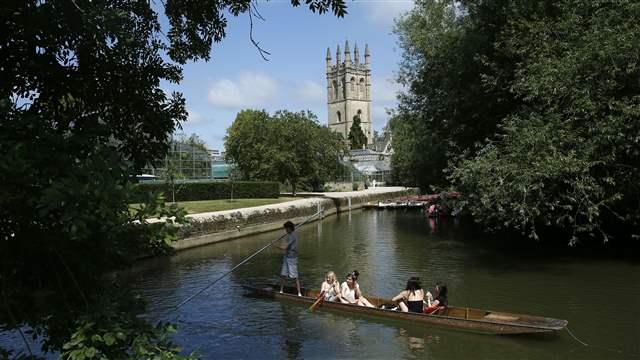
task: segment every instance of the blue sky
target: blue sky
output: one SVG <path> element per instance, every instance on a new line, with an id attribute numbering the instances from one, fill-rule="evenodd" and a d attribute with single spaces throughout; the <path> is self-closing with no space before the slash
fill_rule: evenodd
<path id="1" fill-rule="evenodd" d="M 257 50 L 252 44 L 249 37 L 250 24 L 248 15 L 228 18 L 227 36 L 222 43 L 213 45 L 211 61 L 207 62 L 188 63 L 184 68 L 184 80 L 178 85 L 162 85 L 166 91 L 176 90 L 182 92 L 186 98 L 189 120 L 183 124 L 183 132 L 187 134 L 196 133 L 213 149 L 223 150 L 223 137 L 239 111 L 246 108 L 265 109 L 271 113 L 284 108 L 291 111 L 310 110 L 315 113 L 322 124 L 326 124 L 327 115 L 326 100 L 326 73 L 325 60 L 327 47 L 331 48 L 332 58 L 334 62 L 337 43 L 344 52 L 344 42 L 348 39 L 353 59 L 353 46 L 357 42 L 363 62 L 365 44 L 369 45 L 371 56 L 372 82 L 372 112 L 374 129 L 379 131 L 388 121 L 384 108 L 393 108 L 396 104 L 395 95 L 399 87 L 393 81 L 401 55 L 396 42 L 397 38 L 392 32 L 395 17 L 411 8 L 413 4 L 412 0 L 362 1 L 347 1 L 349 15 L 343 18 L 325 14 L 321 15 L 311 13 L 304 5 L 293 9 L 288 1 L 259 2 L 258 9 L 265 21 L 254 19 L 254 38 L 262 48 L 270 52 L 269 61 L 264 61 Z"/>

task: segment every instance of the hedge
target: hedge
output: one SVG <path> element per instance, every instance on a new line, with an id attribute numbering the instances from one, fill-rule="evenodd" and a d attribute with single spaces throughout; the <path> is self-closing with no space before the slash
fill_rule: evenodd
<path id="1" fill-rule="evenodd" d="M 209 182 L 177 183 L 174 185 L 175 193 L 175 201 L 189 201 L 208 200 L 227 199 L 231 198 L 231 191 L 233 183 L 233 198 L 279 198 L 279 182 L 259 182 L 239 181 L 237 182 Z M 144 183 L 136 184 L 135 187 L 133 203 L 144 201 L 145 194 L 151 191 L 156 192 L 163 192 L 168 202 L 172 199 L 171 184 L 156 182 L 158 183 Z"/>

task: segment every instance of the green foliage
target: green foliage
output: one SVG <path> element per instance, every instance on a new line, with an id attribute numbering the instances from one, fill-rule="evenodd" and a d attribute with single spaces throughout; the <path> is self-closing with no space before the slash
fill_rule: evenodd
<path id="1" fill-rule="evenodd" d="M 232 160 L 245 179 L 256 180 L 275 180 L 292 185 L 294 195 L 299 185 L 312 189 L 321 189 L 323 184 L 335 173 L 339 156 L 344 149 L 341 139 L 327 128 L 318 124 L 316 116 L 310 112 L 300 112 L 278 111 L 272 117 L 264 111 L 244 110 L 239 113 L 231 127 L 227 131 L 225 139 L 225 147 L 228 159 Z"/>
<path id="2" fill-rule="evenodd" d="M 440 183 L 442 169 L 446 166 L 447 160 L 443 149 L 445 145 L 432 133 L 428 131 L 428 125 L 415 117 L 407 115 L 397 115 L 390 119 L 389 125 L 393 134 L 392 175 L 393 183 L 409 186 L 419 185 L 423 189 L 429 189 L 429 185 L 433 183 Z"/>
<path id="3" fill-rule="evenodd" d="M 398 142 L 394 147 L 399 174 L 409 173 L 416 179 L 427 174 L 417 155 L 423 146 L 428 153 L 441 153 L 450 165 L 446 171 L 452 184 L 465 194 L 463 204 L 476 220 L 492 229 L 516 229 L 537 240 L 541 227 L 558 228 L 566 233 L 570 245 L 588 237 L 608 241 L 612 235 L 620 239 L 638 238 L 640 214 L 640 193 L 637 180 L 640 175 L 640 55 L 635 46 L 640 40 L 640 6 L 632 2 L 566 0 L 550 3 L 494 1 L 463 1 L 455 13 L 451 4 L 424 2 L 398 24 L 406 54 L 402 77 L 410 87 L 399 109 Z M 422 35 L 410 27 L 420 24 L 431 30 Z M 413 163 L 418 165 L 416 173 L 409 170 Z M 465 77 L 466 83 L 451 84 Z M 442 134 L 442 129 L 448 129 L 450 135 Z M 455 62 L 454 56 L 467 60 Z M 442 59 L 452 60 L 448 66 Z M 414 140 L 408 135 L 417 132 Z"/>
<path id="4" fill-rule="evenodd" d="M 246 199 L 255 198 L 277 198 L 279 195 L 279 182 L 234 181 L 232 185 L 230 182 L 208 182 L 186 183 L 180 183 L 175 193 L 175 201 L 189 201 L 206 200 L 229 199 L 231 195 L 233 185 L 233 198 L 242 198 Z M 142 202 L 149 192 L 157 192 L 167 194 L 171 194 L 171 185 L 160 183 L 142 183 L 135 185 L 135 191 L 137 195 L 133 202 Z"/>
<path id="5" fill-rule="evenodd" d="M 255 180 L 269 180 L 272 173 L 267 155 L 268 149 L 270 145 L 271 127 L 271 122 L 269 114 L 265 111 L 249 110 L 243 110 L 237 114 L 233 123 L 227 130 L 227 134 L 225 137 L 225 147 L 227 159 L 234 162 L 237 168 L 242 174 L 244 178 Z"/>
<path id="6" fill-rule="evenodd" d="M 188 359 L 195 358 L 192 354 L 188 356 L 181 356 L 177 354 L 182 350 L 173 344 L 170 338 L 176 331 L 175 327 L 167 323 L 160 323 L 154 326 L 149 324 L 137 317 L 136 313 L 144 309 L 144 305 L 139 298 L 133 297 L 126 292 L 112 287 L 109 299 L 116 298 L 120 301 L 107 303 L 103 300 L 98 300 L 100 311 L 81 316 L 74 324 L 75 330 L 68 341 L 62 345 L 61 358 L 70 360 L 123 358 L 124 353 L 128 359 Z"/>
<path id="7" fill-rule="evenodd" d="M 353 122 L 348 135 L 349 144 L 351 149 L 362 149 L 367 143 L 367 139 L 360 125 L 361 121 L 359 114 L 353 117 Z"/>
<path id="8" fill-rule="evenodd" d="M 166 245 L 176 238 L 175 222 L 184 223 L 184 210 L 165 206 L 163 197 L 151 195 L 138 213 L 131 214 L 127 206 L 132 200 L 132 178 L 146 164 L 167 154 L 169 136 L 186 118 L 185 101 L 179 93 L 167 94 L 160 87 L 161 82 L 178 83 L 182 76 L 180 67 L 168 61 L 165 53 L 180 64 L 188 60 L 208 59 L 212 43 L 224 39 L 228 13 L 235 16 L 251 11 L 250 1 L 236 0 L 222 2 L 171 0 L 158 7 L 147 1 L 26 0 L 5 2 L 0 6 L 0 181 L 3 190 L 0 199 L 0 298 L 3 304 L 0 314 L 0 324 L 10 329 L 27 327 L 43 339 L 43 350 L 60 352 L 71 358 L 140 358 L 173 357 L 178 351 L 164 340 L 167 328 L 163 326 L 151 330 L 150 325 L 134 319 L 143 310 L 132 305 L 130 294 L 116 295 L 118 287 L 126 288 L 126 284 L 108 282 L 106 274 L 126 266 L 137 256 L 168 250 Z M 313 0 L 306 3 L 312 11 L 345 14 L 342 0 Z M 169 44 L 165 44 L 155 9 L 164 9 L 170 21 Z M 149 225 L 143 220 L 153 215 L 167 217 L 167 221 Z M 118 328 L 127 338 L 106 336 Z M 89 335 L 89 341 L 76 341 Z"/>
<path id="9" fill-rule="evenodd" d="M 464 7 L 469 2 L 422 0 L 416 2 L 416 7 L 397 22 L 395 29 L 403 54 L 398 80 L 407 90 L 400 98 L 398 113 L 394 120 L 393 133 L 394 156 L 392 160 L 395 177 L 400 183 L 418 185 L 425 191 L 432 185 L 443 185 L 447 183 L 443 170 L 451 157 L 468 150 L 473 150 L 476 143 L 493 134 L 500 119 L 505 116 L 515 100 L 503 83 L 488 86 L 484 75 L 493 63 L 508 78 L 513 65 L 504 60 L 493 44 L 495 33 L 503 27 L 506 17 L 505 10 L 496 5 L 497 1 L 480 2 L 473 16 L 464 13 L 472 10 Z"/>

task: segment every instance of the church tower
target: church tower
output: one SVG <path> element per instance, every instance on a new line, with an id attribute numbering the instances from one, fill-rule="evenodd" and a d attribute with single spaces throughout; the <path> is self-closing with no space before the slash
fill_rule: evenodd
<path id="1" fill-rule="evenodd" d="M 330 48 L 327 49 L 326 61 L 327 83 L 328 124 L 331 129 L 343 135 L 344 139 L 347 139 L 355 116 L 361 120 L 360 126 L 367 139 L 367 146 L 373 144 L 373 135 L 371 113 L 371 84 L 370 55 L 368 45 L 365 45 L 364 63 L 360 63 L 359 51 L 356 43 L 354 50 L 354 58 L 352 62 L 348 41 L 346 41 L 344 52 L 344 62 L 341 61 L 341 53 L 339 44 L 336 51 L 336 64 L 332 64 Z"/>

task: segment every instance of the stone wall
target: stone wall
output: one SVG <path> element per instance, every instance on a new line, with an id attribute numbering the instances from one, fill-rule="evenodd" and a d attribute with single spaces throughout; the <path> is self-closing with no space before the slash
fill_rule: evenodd
<path id="1" fill-rule="evenodd" d="M 311 221 L 340 212 L 359 209 L 365 204 L 418 193 L 418 189 L 410 188 L 389 188 L 388 190 L 378 189 L 371 191 L 363 191 L 339 193 L 332 193 L 321 196 L 250 208 L 191 215 L 191 224 L 181 228 L 178 241 L 174 244 L 174 248 L 178 250 L 239 238 L 250 235 L 276 230 L 281 230 L 283 222 L 290 220 L 298 224 L 317 214 Z"/>

